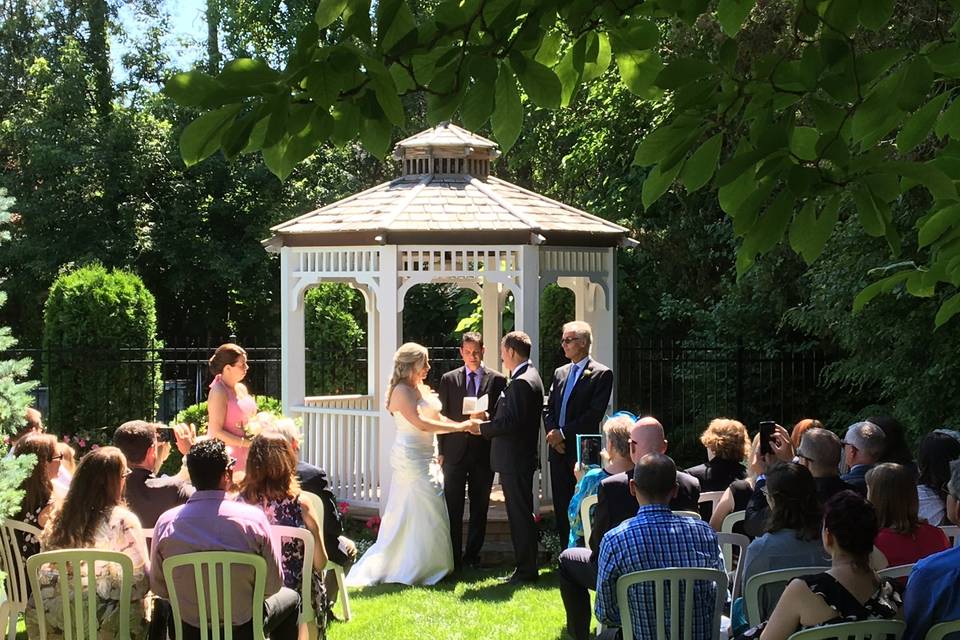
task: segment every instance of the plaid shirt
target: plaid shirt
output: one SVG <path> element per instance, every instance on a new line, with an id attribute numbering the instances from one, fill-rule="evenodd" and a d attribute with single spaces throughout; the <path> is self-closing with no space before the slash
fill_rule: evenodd
<path id="1" fill-rule="evenodd" d="M 620 576 L 637 571 L 675 567 L 704 568 L 724 570 L 723 558 L 716 535 L 707 522 L 688 517 L 674 515 L 666 504 L 640 506 L 637 516 L 624 522 L 604 535 L 599 550 L 597 592 L 595 612 L 598 620 L 608 627 L 621 627 L 620 612 L 616 594 L 616 583 Z M 635 638 L 655 640 L 656 632 L 654 583 L 648 582 L 631 587 L 629 594 L 629 606 Z M 694 596 L 697 602 L 693 624 L 693 637 L 682 640 L 703 640 L 710 639 L 715 587 L 699 580 L 694 587 Z M 669 609 L 669 595 L 664 604 Z M 669 634 L 669 621 L 666 627 Z"/>

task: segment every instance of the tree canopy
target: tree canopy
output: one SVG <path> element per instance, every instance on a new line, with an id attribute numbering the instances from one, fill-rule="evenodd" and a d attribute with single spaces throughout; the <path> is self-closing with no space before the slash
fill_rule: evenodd
<path id="1" fill-rule="evenodd" d="M 960 69 L 956 19 L 960 1 L 897 2 L 893 0 L 645 0 L 445 0 L 419 20 L 407 0 L 385 0 L 371 9 L 370 0 L 319 0 L 314 18 L 297 35 L 295 44 L 280 66 L 255 58 L 236 58 L 215 75 L 193 70 L 170 77 L 164 91 L 178 102 L 204 111 L 181 135 L 181 157 L 191 166 L 221 149 L 227 158 L 260 151 L 269 169 L 282 179 L 326 141 L 341 143 L 358 138 L 371 153 L 382 158 L 390 146 L 392 130 L 405 123 L 404 94 L 425 94 L 429 122 L 457 118 L 471 130 L 488 125 L 504 150 L 511 148 L 522 131 L 526 102 L 544 110 L 566 107 L 578 98 L 578 88 L 612 72 L 636 96 L 659 105 L 660 116 L 649 130 L 624 132 L 635 136 L 634 164 L 648 168 L 641 195 L 643 207 L 650 207 L 669 190 L 709 191 L 735 226 L 737 272 L 741 275 L 762 255 L 784 242 L 808 264 L 815 262 L 841 219 L 854 218 L 869 236 L 886 239 L 892 263 L 855 297 L 854 308 L 859 310 L 878 294 L 902 287 L 911 295 L 943 299 L 934 321 L 938 327 L 960 311 L 960 200 L 955 181 L 960 178 L 960 102 L 954 100 Z M 924 192 L 926 213 L 910 231 L 919 252 L 903 260 L 903 232 L 893 220 L 892 207 L 913 188 Z M 680 25 L 696 26 L 698 40 L 688 44 L 671 37 Z M 757 28 L 779 19 L 781 29 Z"/>

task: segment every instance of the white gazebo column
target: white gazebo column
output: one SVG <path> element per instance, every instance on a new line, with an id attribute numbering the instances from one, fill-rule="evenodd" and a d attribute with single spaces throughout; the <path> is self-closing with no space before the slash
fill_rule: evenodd
<path id="1" fill-rule="evenodd" d="M 486 352 L 484 358 L 485 364 L 492 369 L 499 371 L 501 367 L 499 345 L 502 334 L 502 316 L 500 306 L 500 295 L 498 283 L 485 279 L 482 286 L 481 300 L 482 318 L 482 334 Z"/>
<path id="2" fill-rule="evenodd" d="M 398 292 L 399 285 L 398 272 L 398 247 L 394 245 L 385 245 L 380 248 L 380 284 L 377 296 L 377 315 L 379 320 L 376 341 L 370 340 L 371 349 L 375 344 L 376 352 L 372 351 L 368 357 L 377 361 L 377 377 L 375 391 L 371 389 L 375 406 L 380 411 L 380 418 L 378 426 L 379 436 L 379 458 L 380 511 L 382 515 L 386 507 L 392 472 L 390 465 L 390 453 L 394 443 L 396 429 L 394 421 L 386 407 L 386 395 L 389 379 L 393 370 L 393 356 L 400 344 L 401 332 Z"/>
<path id="3" fill-rule="evenodd" d="M 283 246 L 280 251 L 281 265 L 281 358 L 282 362 L 281 373 L 281 385 L 282 407 L 284 415 L 293 416 L 292 407 L 304 405 L 305 399 L 305 356 L 304 307 L 296 285 L 296 278 L 293 272 L 294 261 L 293 248 Z"/>
<path id="4" fill-rule="evenodd" d="M 515 329 L 526 332 L 532 340 L 532 348 L 530 358 L 534 365 L 539 369 L 539 352 L 540 332 L 539 323 L 540 285 L 539 247 L 525 244 L 521 249 L 521 271 L 519 295 L 515 301 Z"/>

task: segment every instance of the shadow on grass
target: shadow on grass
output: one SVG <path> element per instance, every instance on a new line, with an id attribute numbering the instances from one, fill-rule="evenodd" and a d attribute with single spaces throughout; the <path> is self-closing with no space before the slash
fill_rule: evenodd
<path id="1" fill-rule="evenodd" d="M 535 583 L 516 585 L 500 583 L 500 575 L 493 581 L 485 581 L 467 587 L 461 596 L 462 601 L 484 601 L 488 602 L 495 601 L 499 602 L 511 600 L 516 592 L 520 590 L 553 591 L 558 591 L 558 583 L 555 572 L 551 569 L 547 571 L 541 571 L 539 580 Z"/>
<path id="2" fill-rule="evenodd" d="M 555 571 L 552 569 L 541 571 L 539 581 L 531 584 L 517 585 L 504 584 L 500 580 L 509 575 L 510 571 L 502 566 L 488 569 L 467 569 L 456 575 L 448 576 L 433 586 L 412 586 L 401 584 L 384 584 L 356 589 L 350 589 L 351 598 L 362 599 L 371 598 L 402 593 L 409 590 L 426 590 L 451 593 L 461 590 L 460 599 L 468 601 L 509 601 L 517 590 L 528 589 L 543 591 L 558 590 L 558 583 Z"/>

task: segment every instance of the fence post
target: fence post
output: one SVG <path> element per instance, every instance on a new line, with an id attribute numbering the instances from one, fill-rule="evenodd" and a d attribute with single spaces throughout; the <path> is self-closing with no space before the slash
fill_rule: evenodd
<path id="1" fill-rule="evenodd" d="M 744 419 L 743 413 L 744 391 L 744 375 L 743 371 L 744 367 L 744 353 L 743 338 L 737 338 L 736 365 L 736 417 L 740 420 Z"/>

